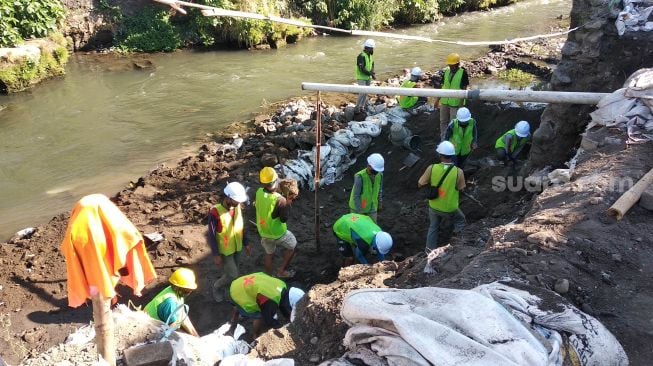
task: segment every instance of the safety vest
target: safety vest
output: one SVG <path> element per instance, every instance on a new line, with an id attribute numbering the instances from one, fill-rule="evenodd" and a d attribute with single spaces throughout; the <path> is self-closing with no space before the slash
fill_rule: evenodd
<path id="1" fill-rule="evenodd" d="M 448 213 L 456 211 L 459 206 L 459 193 L 456 188 L 458 169 L 457 167 L 453 166 L 453 171 L 448 174 L 439 188 L 438 193 L 438 199 L 429 200 L 429 206 L 435 210 Z M 451 165 L 447 165 L 440 163 L 433 165 L 431 174 L 430 183 L 432 187 L 436 186 L 445 172 Z"/>
<path id="2" fill-rule="evenodd" d="M 513 152 L 519 147 L 525 144 L 528 138 L 519 138 L 516 134 L 515 130 L 513 129 L 507 132 L 498 139 L 496 141 L 495 145 L 495 149 L 505 149 L 505 138 L 507 135 L 511 135 L 511 145 L 509 149 L 509 153 Z"/>
<path id="3" fill-rule="evenodd" d="M 166 299 L 171 298 L 175 299 L 177 306 L 185 303 L 183 297 L 179 297 L 176 293 L 172 288 L 172 286 L 169 286 L 160 292 L 145 306 L 144 311 L 152 318 L 160 320 L 164 322 L 168 319 L 160 319 L 158 315 L 158 306 L 163 303 Z"/>
<path id="4" fill-rule="evenodd" d="M 275 239 L 281 238 L 287 232 L 287 227 L 285 223 L 281 222 L 279 218 L 272 219 L 272 213 L 280 196 L 280 194 L 276 192 L 266 192 L 263 188 L 259 188 L 256 193 L 256 198 L 255 202 L 256 206 L 256 223 L 259 234 L 262 238 Z"/>
<path id="5" fill-rule="evenodd" d="M 365 70 L 369 72 L 373 71 L 372 70 L 374 61 L 373 56 L 365 52 L 360 53 L 364 56 L 365 62 Z M 371 80 L 371 76 L 369 75 L 365 75 L 359 68 L 357 63 L 356 65 L 356 80 Z"/>
<path id="6" fill-rule="evenodd" d="M 444 83 L 442 89 L 446 89 L 461 90 L 461 84 L 463 73 L 464 72 L 462 67 L 459 67 L 455 74 L 454 73 L 453 78 L 450 78 L 451 71 L 448 66 L 444 71 Z M 446 105 L 452 107 L 459 107 L 464 104 L 463 99 L 455 98 L 441 98 L 440 100 L 441 104 Z"/>
<path id="7" fill-rule="evenodd" d="M 399 105 L 404 109 L 409 109 L 413 107 L 417 102 L 418 101 L 418 97 L 414 96 L 400 96 L 399 99 Z M 416 82 L 409 80 L 405 80 L 401 85 L 402 88 L 413 88 L 416 84 Z"/>
<path id="8" fill-rule="evenodd" d="M 285 282 L 281 280 L 268 275 L 262 272 L 259 272 L 248 275 L 242 276 L 231 282 L 230 289 L 230 296 L 232 301 L 248 313 L 256 313 L 262 311 L 256 301 L 257 295 L 260 294 L 273 301 L 278 305 L 281 300 L 281 292 L 288 287 Z"/>
<path id="9" fill-rule="evenodd" d="M 364 242 L 371 246 L 375 236 L 379 232 L 383 230 L 368 216 L 352 213 L 344 215 L 334 223 L 333 230 L 337 237 L 353 246 L 355 244 L 351 234 L 352 231 L 356 233 Z"/>
<path id="10" fill-rule="evenodd" d="M 377 212 L 378 204 L 380 189 L 382 178 L 382 173 L 378 172 L 376 173 L 373 184 L 366 168 L 354 174 L 356 176 L 360 176 L 362 181 L 362 187 L 360 195 L 361 205 L 361 213 Z M 354 192 L 353 188 L 350 194 L 349 205 L 350 209 L 355 210 L 354 196 Z"/>
<path id="11" fill-rule="evenodd" d="M 458 119 L 453 119 L 453 127 L 452 134 L 449 141 L 454 145 L 455 149 L 456 155 L 460 156 L 464 156 L 468 155 L 471 151 L 471 147 L 473 139 L 473 133 L 475 122 L 473 118 L 468 121 L 467 127 L 462 128 Z"/>
<path id="12" fill-rule="evenodd" d="M 244 223 L 241 210 L 240 205 L 236 205 L 233 218 L 228 209 L 219 204 L 214 206 L 218 213 L 221 225 L 222 231 L 215 233 L 220 255 L 228 256 L 233 254 L 242 250 L 243 239 Z"/>

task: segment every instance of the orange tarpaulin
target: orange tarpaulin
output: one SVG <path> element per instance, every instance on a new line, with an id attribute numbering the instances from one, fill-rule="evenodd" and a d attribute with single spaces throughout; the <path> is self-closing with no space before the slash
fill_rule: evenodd
<path id="1" fill-rule="evenodd" d="M 146 250 L 142 235 L 130 221 L 106 196 L 99 194 L 84 196 L 73 208 L 61 249 L 66 260 L 67 270 L 68 300 L 69 306 L 77 307 L 85 303 L 91 296 L 91 288 L 97 289 L 103 298 L 112 298 L 115 294 L 115 286 L 119 280 L 133 289 L 134 293 L 139 296 L 145 285 L 157 277 Z M 124 268 L 123 273 L 122 277 L 119 270 Z"/>

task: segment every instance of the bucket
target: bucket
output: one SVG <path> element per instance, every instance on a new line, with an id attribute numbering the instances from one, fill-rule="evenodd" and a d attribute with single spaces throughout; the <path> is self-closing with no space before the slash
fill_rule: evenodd
<path id="1" fill-rule="evenodd" d="M 393 123 L 390 130 L 389 138 L 391 142 L 395 145 L 399 146 L 403 144 L 405 140 L 412 136 L 412 132 L 400 124 Z"/>
<path id="2" fill-rule="evenodd" d="M 403 144 L 404 147 L 409 150 L 414 151 L 419 149 L 421 144 L 421 139 L 418 135 L 414 135 L 408 137 L 404 139 Z"/>

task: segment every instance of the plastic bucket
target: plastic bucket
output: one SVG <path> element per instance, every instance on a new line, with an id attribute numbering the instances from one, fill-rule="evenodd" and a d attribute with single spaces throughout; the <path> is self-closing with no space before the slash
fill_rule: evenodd
<path id="1" fill-rule="evenodd" d="M 417 150 L 420 148 L 421 144 L 421 139 L 418 135 L 414 135 L 408 137 L 403 140 L 403 146 L 407 149 L 412 151 Z"/>

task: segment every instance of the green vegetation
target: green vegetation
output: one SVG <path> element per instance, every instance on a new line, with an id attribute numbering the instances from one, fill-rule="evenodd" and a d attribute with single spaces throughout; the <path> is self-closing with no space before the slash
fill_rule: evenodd
<path id="1" fill-rule="evenodd" d="M 49 41 L 44 41 L 39 43 L 41 54 L 38 60 L 27 57 L 14 61 L 4 68 L 0 69 L 0 92 L 11 93 L 24 90 L 44 79 L 64 75 L 65 71 L 64 66 L 68 59 L 69 55 L 67 49 L 59 43 L 59 39 L 64 39 L 60 34 L 56 39 Z"/>
<path id="2" fill-rule="evenodd" d="M 498 77 L 505 80 L 521 85 L 525 85 L 529 84 L 534 80 L 534 76 L 521 70 L 512 68 L 498 73 Z"/>
<path id="3" fill-rule="evenodd" d="M 20 43 L 25 39 L 34 38 L 45 37 L 57 30 L 64 16 L 64 10 L 60 0 L 0 0 L 0 47 L 12 47 Z"/>
<path id="4" fill-rule="evenodd" d="M 402 24 L 430 23 L 436 21 L 439 17 L 439 5 L 437 0 L 400 0 L 398 10 L 394 16 L 396 22 Z"/>

